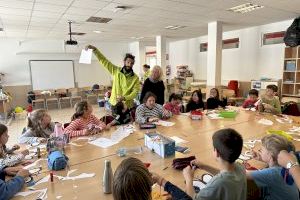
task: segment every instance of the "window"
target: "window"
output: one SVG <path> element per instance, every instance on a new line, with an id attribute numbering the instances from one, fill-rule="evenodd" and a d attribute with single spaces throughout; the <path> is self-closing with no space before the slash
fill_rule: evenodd
<path id="1" fill-rule="evenodd" d="M 239 48 L 239 38 L 231 38 L 233 39 L 229 39 L 223 40 L 223 44 L 222 48 L 224 49 L 228 49 Z"/>
<path id="2" fill-rule="evenodd" d="M 262 39 L 262 45 L 266 45 L 279 44 L 284 43 L 283 39 L 285 32 L 286 31 L 282 31 L 280 32 L 264 33 Z"/>
<path id="3" fill-rule="evenodd" d="M 239 38 L 231 38 L 233 39 L 229 39 L 223 40 L 222 48 L 224 49 L 228 49 L 239 48 Z M 206 52 L 208 47 L 208 43 L 200 43 L 200 52 Z"/>
<path id="4" fill-rule="evenodd" d="M 207 51 L 208 43 L 200 43 L 200 52 L 206 52 Z"/>

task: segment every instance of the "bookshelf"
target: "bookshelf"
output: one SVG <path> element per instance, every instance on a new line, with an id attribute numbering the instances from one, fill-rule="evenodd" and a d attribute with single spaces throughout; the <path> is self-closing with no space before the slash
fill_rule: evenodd
<path id="1" fill-rule="evenodd" d="M 187 65 L 181 65 L 176 67 L 177 69 L 177 75 L 175 79 L 175 92 L 178 93 L 185 93 L 188 89 L 190 87 L 190 83 L 193 82 L 193 75 L 191 71 L 189 70 Z"/>
<path id="2" fill-rule="evenodd" d="M 296 46 L 298 47 L 287 47 L 285 48 L 284 57 L 284 64 L 282 82 L 282 96 L 285 97 L 299 97 L 300 99 L 300 46 Z"/>

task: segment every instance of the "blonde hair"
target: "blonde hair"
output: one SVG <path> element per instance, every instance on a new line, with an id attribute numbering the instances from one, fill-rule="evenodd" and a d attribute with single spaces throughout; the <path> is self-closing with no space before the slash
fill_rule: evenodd
<path id="1" fill-rule="evenodd" d="M 152 77 L 154 71 L 157 70 L 159 71 L 159 75 L 160 74 L 158 79 L 159 81 L 162 80 L 163 76 L 162 68 L 160 66 L 156 65 L 151 69 L 150 77 Z"/>
<path id="2" fill-rule="evenodd" d="M 47 115 L 47 111 L 43 109 L 39 109 L 34 111 L 29 114 L 28 119 L 27 128 L 30 128 L 33 132 L 37 134 L 36 137 L 44 137 L 41 135 L 39 135 L 43 132 L 42 121 L 45 115 Z"/>
<path id="3" fill-rule="evenodd" d="M 262 138 L 262 144 L 270 153 L 273 159 L 273 162 L 277 164 L 278 164 L 277 161 L 278 154 L 279 154 L 281 150 L 291 151 L 295 151 L 295 147 L 293 143 L 289 141 L 284 137 L 276 134 L 270 134 Z"/>
<path id="4" fill-rule="evenodd" d="M 148 170 L 140 160 L 136 158 L 131 157 L 122 161 L 116 170 L 113 179 L 113 194 L 114 200 L 130 200 L 134 199 L 151 200 L 152 198 L 151 194 L 152 188 L 152 184 L 153 184 L 150 172 Z"/>

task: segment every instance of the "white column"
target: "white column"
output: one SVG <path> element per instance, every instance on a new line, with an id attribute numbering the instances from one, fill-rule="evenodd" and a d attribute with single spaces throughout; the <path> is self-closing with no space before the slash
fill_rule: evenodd
<path id="1" fill-rule="evenodd" d="M 164 83 L 166 80 L 166 64 L 167 66 L 166 57 L 166 38 L 163 36 L 156 36 L 156 51 L 157 65 L 161 66 L 163 73 Z"/>
<path id="2" fill-rule="evenodd" d="M 222 22 L 215 21 L 215 22 L 208 23 L 208 40 L 207 61 L 207 86 L 210 87 L 217 87 L 221 86 L 221 82 L 222 62 Z"/>

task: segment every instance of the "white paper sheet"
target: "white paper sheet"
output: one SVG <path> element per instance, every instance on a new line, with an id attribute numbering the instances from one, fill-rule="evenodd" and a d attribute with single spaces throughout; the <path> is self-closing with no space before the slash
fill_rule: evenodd
<path id="1" fill-rule="evenodd" d="M 261 118 L 258 122 L 258 123 L 266 125 L 270 125 L 268 126 L 273 125 L 273 122 L 270 120 L 263 118 L 262 120 Z"/>
<path id="2" fill-rule="evenodd" d="M 171 122 L 160 120 L 158 122 L 154 122 L 154 124 L 167 127 L 172 126 L 176 123 L 172 122 Z"/>
<path id="3" fill-rule="evenodd" d="M 46 176 L 34 184 L 36 185 L 44 183 L 49 181 L 50 177 L 50 175 L 48 175 Z"/>
<path id="4" fill-rule="evenodd" d="M 79 63 L 86 64 L 91 64 L 93 50 L 92 49 L 88 49 L 88 50 L 83 49 L 80 56 Z"/>
<path id="5" fill-rule="evenodd" d="M 46 196 L 45 198 L 47 192 L 47 187 L 46 189 L 37 190 L 33 191 L 29 191 L 21 192 L 17 193 L 15 196 L 21 196 L 25 197 L 32 194 L 37 193 L 39 193 L 38 197 L 39 196 L 44 196 L 44 197 L 44 198 L 40 198 L 43 199 L 47 198 Z"/>
<path id="6" fill-rule="evenodd" d="M 31 164 L 28 165 L 24 167 L 23 168 L 28 170 L 34 168 L 36 168 L 42 166 L 38 163 L 43 160 L 48 160 L 46 159 L 39 159 L 37 160 Z"/>
<path id="7" fill-rule="evenodd" d="M 187 143 L 187 141 L 180 138 L 176 136 L 171 136 L 173 137 L 169 137 L 174 140 L 176 144 L 185 143 Z"/>
<path id="8" fill-rule="evenodd" d="M 211 113 L 207 114 L 207 117 L 210 119 L 223 119 L 223 117 L 220 117 L 218 113 Z"/>
<path id="9" fill-rule="evenodd" d="M 89 143 L 102 148 L 107 148 L 114 145 L 118 143 L 119 142 L 113 141 L 110 139 L 105 138 L 101 137 L 102 138 L 99 138 L 93 141 L 89 142 Z"/>

